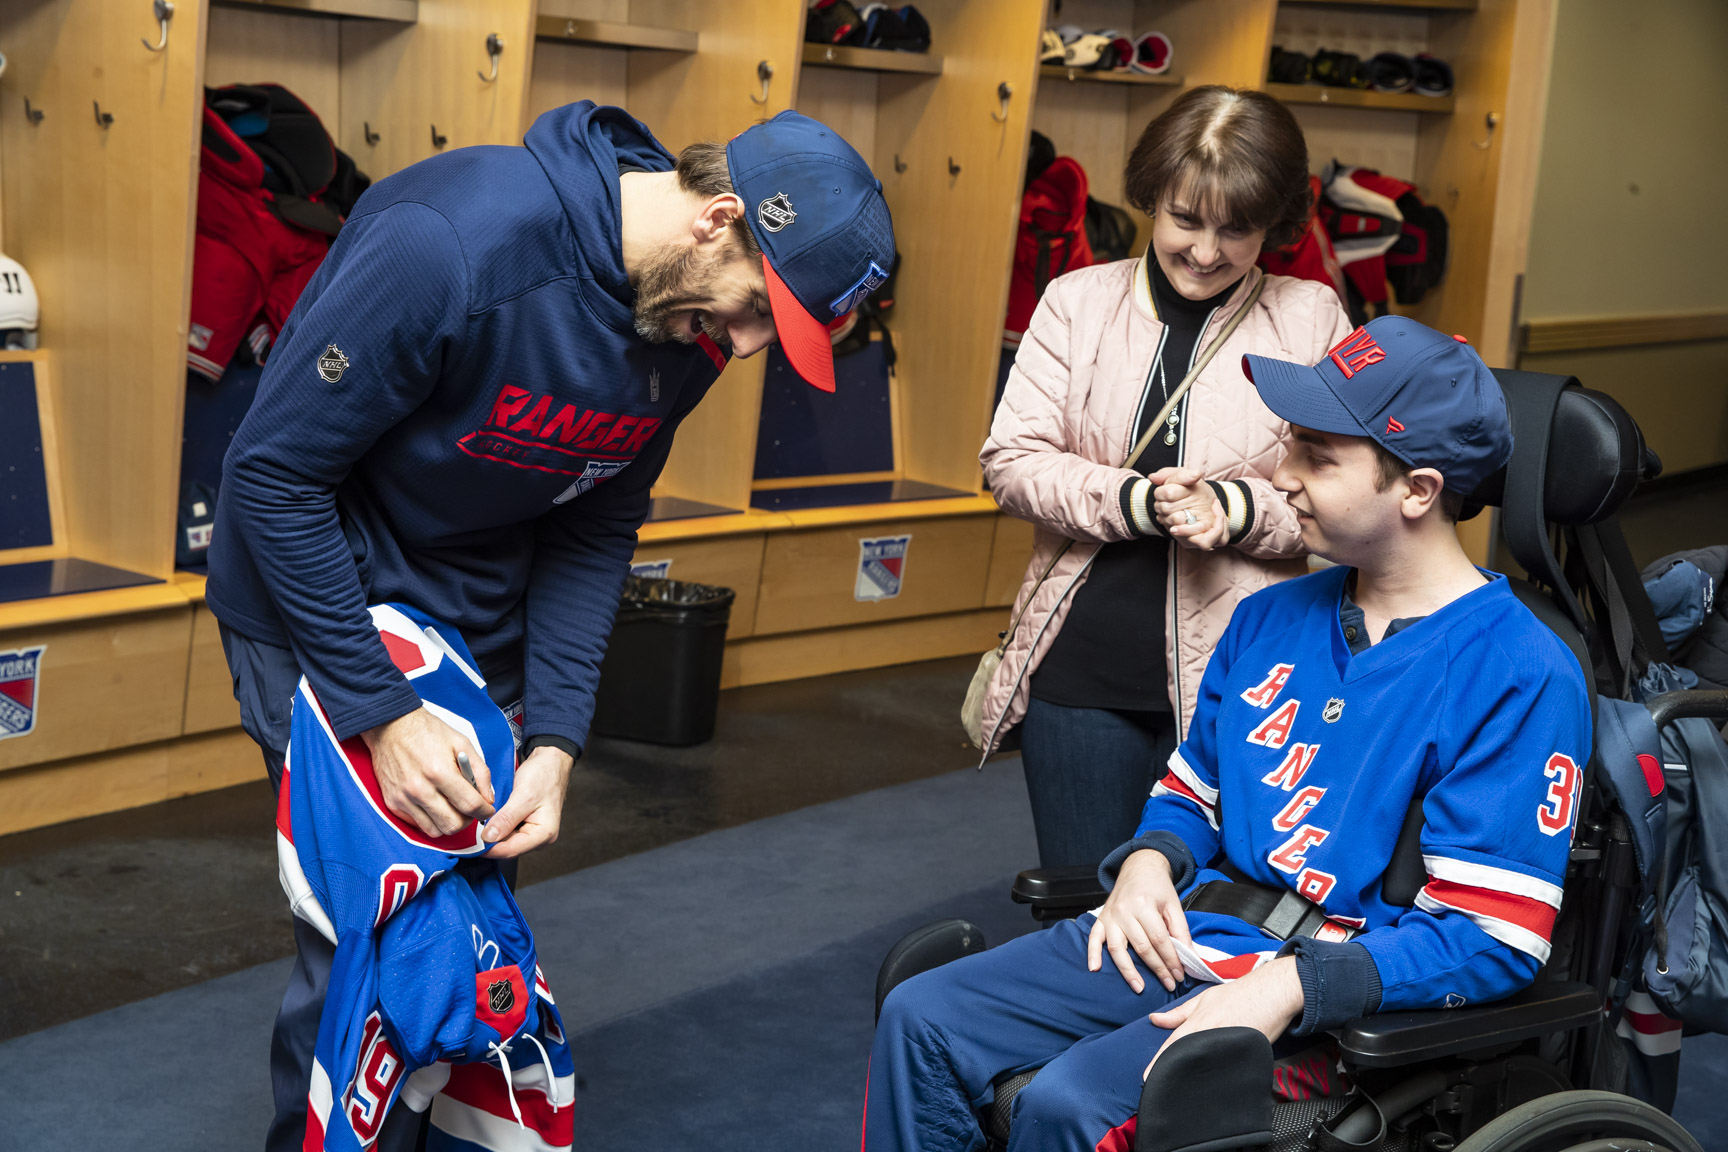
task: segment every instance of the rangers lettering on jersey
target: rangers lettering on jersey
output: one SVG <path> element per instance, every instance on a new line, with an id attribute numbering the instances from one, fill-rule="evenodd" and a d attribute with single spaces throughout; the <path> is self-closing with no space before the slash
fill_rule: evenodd
<path id="1" fill-rule="evenodd" d="M 1279 707 L 1278 710 L 1252 730 L 1246 738 L 1247 742 L 1275 749 L 1282 748 L 1289 735 L 1296 718 L 1300 705 L 1300 700 L 1291 699 Z"/>

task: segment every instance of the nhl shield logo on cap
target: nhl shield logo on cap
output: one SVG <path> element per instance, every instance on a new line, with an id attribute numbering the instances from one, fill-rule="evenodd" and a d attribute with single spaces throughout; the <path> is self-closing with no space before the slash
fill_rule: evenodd
<path id="1" fill-rule="evenodd" d="M 1340 698 L 1330 698 L 1324 706 L 1322 717 L 1325 723 L 1334 723 L 1340 719 L 1345 702 Z"/>
<path id="2" fill-rule="evenodd" d="M 498 980 L 488 984 L 488 994 L 489 1006 L 493 1012 L 501 1015 L 509 1013 L 514 1006 L 515 1002 L 513 987 L 507 980 Z"/>
<path id="3" fill-rule="evenodd" d="M 339 382 L 350 363 L 349 359 L 333 342 L 317 360 L 317 367 L 319 374 L 326 382 L 333 383 Z"/>
<path id="4" fill-rule="evenodd" d="M 760 202 L 758 206 L 758 222 L 763 228 L 772 233 L 777 233 L 795 221 L 797 215 L 789 198 L 784 192 L 778 192 L 774 195 Z"/>

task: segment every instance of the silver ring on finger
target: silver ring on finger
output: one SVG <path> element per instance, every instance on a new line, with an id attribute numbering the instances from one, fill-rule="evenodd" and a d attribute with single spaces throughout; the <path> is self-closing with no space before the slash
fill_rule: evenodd
<path id="1" fill-rule="evenodd" d="M 1197 523 L 1197 519 L 1193 512 L 1190 510 L 1185 512 L 1186 524 L 1193 525 Z"/>

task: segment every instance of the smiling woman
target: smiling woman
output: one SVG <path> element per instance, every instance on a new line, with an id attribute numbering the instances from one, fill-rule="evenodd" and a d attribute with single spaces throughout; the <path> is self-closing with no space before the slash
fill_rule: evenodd
<path id="1" fill-rule="evenodd" d="M 1239 599 L 1303 568 L 1301 533 L 1294 513 L 1269 481 L 1285 452 L 1289 428 L 1263 405 L 1240 365 L 1250 351 L 1312 365 L 1350 330 L 1344 311 L 1330 287 L 1261 273 L 1254 265 L 1262 250 L 1286 242 L 1307 219 L 1307 148 L 1299 126 L 1283 106 L 1259 92 L 1205 86 L 1190 90 L 1146 127 L 1126 166 L 1126 198 L 1154 218 L 1147 257 L 1088 268 L 1053 280 L 1028 328 L 981 462 L 1002 508 L 1037 525 L 1036 547 L 1019 595 L 1025 609 L 987 692 L 982 728 L 991 749 L 1021 723 L 1023 758 L 1044 867 L 1095 864 L 1131 834 L 1146 796 L 1187 724 L 1207 658 Z M 1161 431 L 1124 467 L 1122 458 L 1167 407 Z M 1193 366 L 1201 365 L 1190 389 L 1170 405 Z M 1244 308 L 1241 325 L 1219 336 Z M 1208 362 L 1209 344 L 1225 340 Z"/>

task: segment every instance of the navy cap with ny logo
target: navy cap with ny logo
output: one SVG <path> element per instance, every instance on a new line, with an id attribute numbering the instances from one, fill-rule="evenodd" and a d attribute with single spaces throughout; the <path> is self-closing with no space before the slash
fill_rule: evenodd
<path id="1" fill-rule="evenodd" d="M 786 111 L 733 137 L 726 149 L 733 188 L 745 202 L 747 223 L 764 256 L 764 271 L 779 341 L 793 368 L 811 385 L 831 393 L 835 388 L 829 323 L 851 310 L 886 279 L 895 255 L 892 223 L 880 183 L 861 156 L 832 129 L 794 111 Z"/>
<path id="2" fill-rule="evenodd" d="M 1461 337 L 1448 336 L 1402 316 L 1382 316 L 1354 330 L 1313 367 L 1252 354 L 1243 356 L 1243 369 L 1270 410 L 1290 423 L 1323 432 L 1371 438 L 1411 466 L 1440 470 L 1447 489 L 1467 495 L 1509 460 L 1513 442 L 1505 399 L 1498 382 L 1473 348 Z"/>

